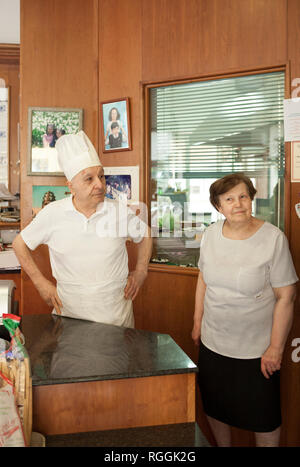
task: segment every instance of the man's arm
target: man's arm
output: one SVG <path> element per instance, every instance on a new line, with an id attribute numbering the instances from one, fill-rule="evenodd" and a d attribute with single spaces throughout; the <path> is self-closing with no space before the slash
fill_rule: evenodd
<path id="1" fill-rule="evenodd" d="M 138 255 L 135 270 L 130 273 L 128 279 L 126 286 L 124 290 L 124 295 L 126 299 L 130 299 L 134 300 L 137 295 L 139 290 L 147 276 L 148 270 L 148 265 L 151 257 L 152 249 L 152 241 L 150 229 L 148 226 L 147 230 L 147 234 L 139 244 L 138 242 Z"/>
<path id="2" fill-rule="evenodd" d="M 12 245 L 16 255 L 21 265 L 21 266 L 28 275 L 32 281 L 34 285 L 45 302 L 50 306 L 52 306 L 56 309 L 57 313 L 61 314 L 60 307 L 62 307 L 62 304 L 58 296 L 56 288 L 53 283 L 45 278 L 34 261 L 30 250 L 27 246 L 22 237 L 20 233 L 15 238 Z"/>

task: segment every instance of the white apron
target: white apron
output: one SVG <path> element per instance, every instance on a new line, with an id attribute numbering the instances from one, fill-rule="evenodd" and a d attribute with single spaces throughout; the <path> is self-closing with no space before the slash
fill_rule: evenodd
<path id="1" fill-rule="evenodd" d="M 121 326 L 134 328 L 134 319 L 132 305 L 132 299 L 124 299 L 124 290 L 127 280 L 123 281 L 105 281 L 98 283 L 74 283 L 59 281 L 57 283 L 57 293 L 63 305 L 61 309 L 61 315 L 68 317 Z M 55 308 L 51 313 L 57 314 Z"/>

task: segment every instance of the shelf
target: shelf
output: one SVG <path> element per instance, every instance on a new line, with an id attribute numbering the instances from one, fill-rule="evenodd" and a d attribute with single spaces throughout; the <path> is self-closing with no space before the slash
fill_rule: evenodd
<path id="1" fill-rule="evenodd" d="M 20 222 L 0 222 L 0 229 L 8 229 L 19 230 L 20 228 Z"/>

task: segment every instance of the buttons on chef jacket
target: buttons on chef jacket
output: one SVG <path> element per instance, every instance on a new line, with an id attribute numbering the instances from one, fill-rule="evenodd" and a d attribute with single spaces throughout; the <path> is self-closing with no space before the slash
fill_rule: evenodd
<path id="1" fill-rule="evenodd" d="M 99 218 L 100 217 L 98 213 L 94 213 L 90 218 L 86 218 L 84 215 L 83 223 L 84 221 L 84 225 L 83 229 L 85 233 L 86 232 L 95 231 L 95 227 L 96 223 Z"/>
<path id="2" fill-rule="evenodd" d="M 89 223 L 89 219 L 85 219 L 84 222 L 84 231 L 87 232 L 88 231 Z"/>

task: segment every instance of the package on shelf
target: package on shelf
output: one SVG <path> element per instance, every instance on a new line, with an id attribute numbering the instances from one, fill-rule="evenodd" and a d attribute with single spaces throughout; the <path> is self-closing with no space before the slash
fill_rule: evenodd
<path id="1" fill-rule="evenodd" d="M 24 343 L 24 337 L 19 329 L 20 317 L 10 314 L 3 314 L 3 324 L 9 332 L 12 341 L 6 343 L 4 348 L 0 349 L 0 368 L 1 400 L 2 408 L 6 414 L 5 421 L 1 416 L 0 427 L 0 446 L 16 446 L 11 443 L 22 443 L 22 436 L 25 445 L 30 445 L 32 425 L 32 384 L 30 364 L 29 359 Z M 12 395 L 14 399 L 14 406 L 17 412 L 17 418 L 12 405 Z M 16 432 L 16 438 L 11 438 L 13 432 Z M 18 417 L 20 421 L 20 426 L 18 423 Z"/>

